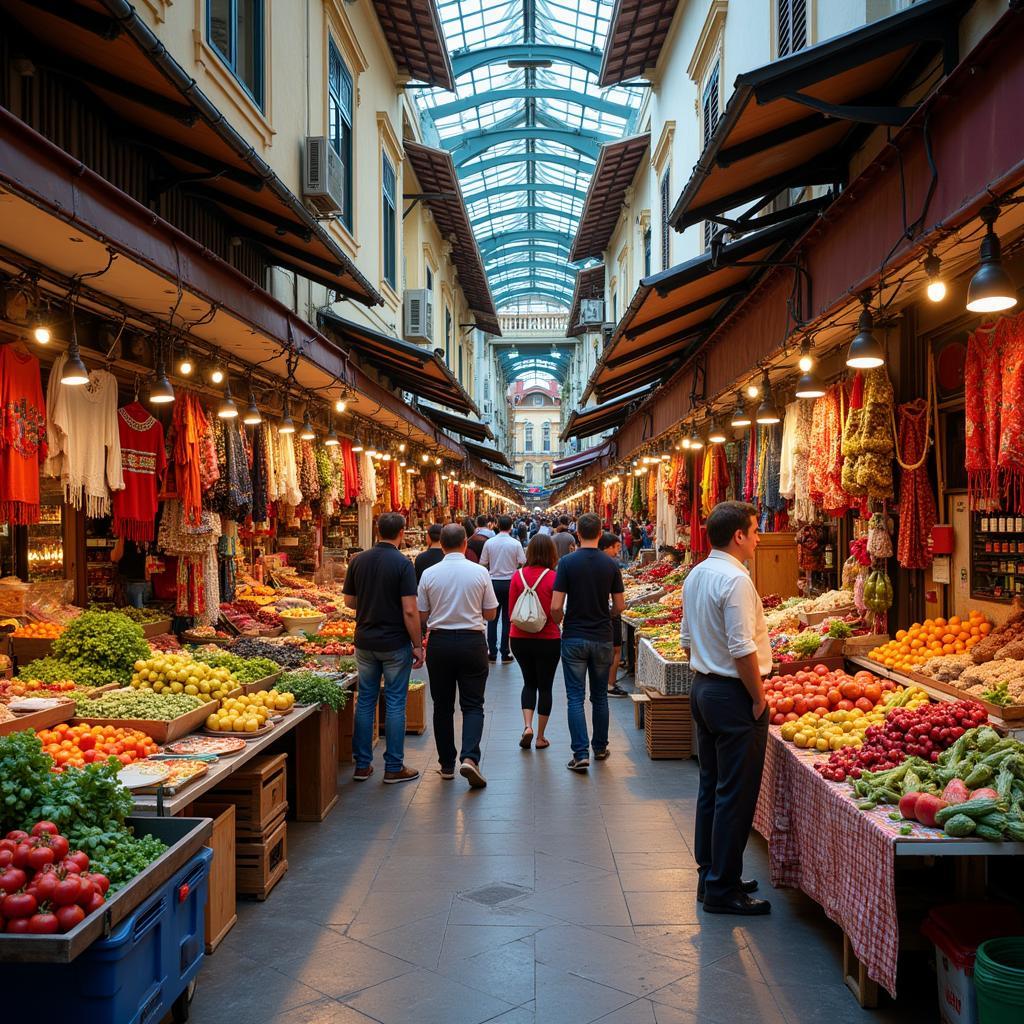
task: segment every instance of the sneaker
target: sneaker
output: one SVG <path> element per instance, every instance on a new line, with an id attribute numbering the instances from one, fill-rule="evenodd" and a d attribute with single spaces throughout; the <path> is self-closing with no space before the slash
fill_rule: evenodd
<path id="1" fill-rule="evenodd" d="M 484 788 L 487 784 L 486 780 L 476 765 L 469 761 L 465 761 L 461 763 L 460 774 L 468 781 L 470 788 L 477 789 Z"/>
<path id="2" fill-rule="evenodd" d="M 514 657 L 510 654 L 503 654 L 501 658 L 502 663 L 510 663 L 514 661 Z"/>
<path id="3" fill-rule="evenodd" d="M 574 758 L 567 763 L 567 768 L 573 771 L 580 772 L 586 771 L 589 767 L 589 759 L 585 757 L 583 758 Z"/>
<path id="4" fill-rule="evenodd" d="M 375 769 L 370 765 L 362 768 L 356 768 L 353 775 L 353 780 L 356 782 L 366 781 L 373 773 Z"/>
<path id="5" fill-rule="evenodd" d="M 607 693 L 609 697 L 620 698 L 624 698 L 629 696 L 628 692 L 620 687 L 616 683 L 616 685 L 608 689 Z"/>
<path id="6" fill-rule="evenodd" d="M 454 767 L 450 768 L 441 768 L 437 770 L 442 780 L 448 781 L 454 779 L 455 775 Z"/>
<path id="7" fill-rule="evenodd" d="M 396 772 L 385 772 L 383 784 L 394 784 L 412 781 L 418 778 L 420 774 L 418 770 L 413 769 L 405 767 Z"/>
<path id="8" fill-rule="evenodd" d="M 607 760 L 610 755 L 610 750 L 607 748 L 599 751 L 594 751 L 594 760 L 599 761 Z"/>

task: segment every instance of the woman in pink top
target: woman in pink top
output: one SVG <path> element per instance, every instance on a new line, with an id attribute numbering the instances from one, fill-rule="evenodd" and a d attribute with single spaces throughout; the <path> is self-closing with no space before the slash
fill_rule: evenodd
<path id="1" fill-rule="evenodd" d="M 550 612 L 556 564 L 558 559 L 556 548 L 550 536 L 537 533 L 530 542 L 526 553 L 527 565 L 515 573 L 510 581 L 509 608 L 513 609 L 526 586 L 533 587 L 547 616 L 546 624 L 540 631 L 531 633 L 518 629 L 513 622 L 510 633 L 512 652 L 521 670 L 524 681 L 521 698 L 525 727 L 520 742 L 521 748 L 528 749 L 534 741 L 533 723 L 535 708 L 537 716 L 536 748 L 543 749 L 550 745 L 544 734 L 551 711 L 553 679 L 560 660 L 561 636 L 558 625 L 551 619 Z"/>

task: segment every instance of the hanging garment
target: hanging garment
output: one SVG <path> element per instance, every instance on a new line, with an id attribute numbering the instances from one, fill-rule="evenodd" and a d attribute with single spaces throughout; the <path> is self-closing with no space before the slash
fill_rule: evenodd
<path id="1" fill-rule="evenodd" d="M 254 522 L 259 523 L 267 521 L 268 515 L 266 448 L 266 435 L 262 423 L 254 432 L 252 447 L 251 477 L 252 493 L 252 509 L 251 514 Z"/>
<path id="2" fill-rule="evenodd" d="M 936 521 L 936 504 L 928 478 L 925 455 L 928 427 L 929 405 L 922 398 L 900 406 L 898 412 L 898 430 L 902 466 L 913 467 L 902 471 L 899 504 L 899 529 L 897 547 L 897 561 L 906 569 L 926 569 L 933 561 L 929 540 Z"/>
<path id="3" fill-rule="evenodd" d="M 972 509 L 984 505 L 998 509 L 1000 494 L 998 464 L 1001 430 L 1000 405 L 1002 398 L 1002 359 L 1007 322 L 1004 318 L 994 325 L 982 325 L 969 336 L 965 364 L 965 385 L 966 465 L 969 500 Z"/>
<path id="4" fill-rule="evenodd" d="M 1004 343 L 1002 356 L 999 447 L 997 459 L 1002 493 L 1006 500 L 1006 508 L 1018 512 L 1024 511 L 1024 317 L 1018 316 L 1007 319 L 1004 328 Z"/>
<path id="5" fill-rule="evenodd" d="M 302 503 L 303 497 L 299 481 L 298 468 L 292 434 L 277 433 L 280 472 L 279 481 L 279 500 L 294 507 Z"/>
<path id="6" fill-rule="evenodd" d="M 265 458 L 267 497 L 268 505 L 277 502 L 281 497 L 281 489 L 279 463 L 278 431 L 269 424 L 263 424 L 261 428 L 263 433 Z"/>
<path id="7" fill-rule="evenodd" d="M 201 523 L 203 485 L 202 481 L 203 467 L 202 438 L 207 429 L 206 416 L 196 396 L 190 392 L 179 392 L 175 405 L 172 421 L 173 457 L 177 494 L 181 501 L 183 520 L 193 527 Z"/>
<path id="8" fill-rule="evenodd" d="M 39 522 L 39 487 L 40 467 L 48 458 L 48 427 L 41 383 L 39 360 L 30 353 L 8 344 L 0 347 L 0 522 L 24 525 Z"/>
<path id="9" fill-rule="evenodd" d="M 832 386 L 827 390 L 826 395 L 815 402 L 810 449 L 808 487 L 811 500 L 829 515 L 841 515 L 854 504 L 841 486 L 843 460 L 842 443 L 844 414 L 846 402 L 844 387 L 841 383 Z"/>
<path id="10" fill-rule="evenodd" d="M 803 401 L 798 403 L 799 408 L 795 431 L 793 460 L 794 500 L 793 512 L 795 520 L 799 523 L 812 521 L 816 513 L 815 507 L 810 497 L 808 476 L 812 427 L 816 402 Z"/>
<path id="11" fill-rule="evenodd" d="M 376 474 L 372 458 L 366 450 L 358 453 L 358 463 L 360 487 L 358 498 L 359 502 L 367 502 L 372 506 L 377 500 Z"/>
<path id="12" fill-rule="evenodd" d="M 124 489 L 113 494 L 113 536 L 140 542 L 153 541 L 155 534 L 155 519 L 158 507 L 158 484 L 167 467 L 163 426 L 137 400 L 118 410 L 118 426 L 124 484 Z"/>
<path id="13" fill-rule="evenodd" d="M 50 377 L 47 401 L 49 437 L 49 456 L 46 462 L 47 474 L 61 478 L 66 502 L 92 518 L 107 516 L 111 511 L 111 492 L 124 489 L 117 403 L 117 381 L 107 370 L 94 370 L 89 373 L 89 382 L 81 387 L 61 384 L 60 376 L 67 359 L 62 353 L 56 360 Z"/>
<path id="14" fill-rule="evenodd" d="M 786 405 L 780 448 L 778 489 L 781 497 L 792 501 L 795 497 L 796 485 L 795 469 L 798 423 L 801 417 L 801 407 L 807 405 L 806 401 L 799 399 Z"/>

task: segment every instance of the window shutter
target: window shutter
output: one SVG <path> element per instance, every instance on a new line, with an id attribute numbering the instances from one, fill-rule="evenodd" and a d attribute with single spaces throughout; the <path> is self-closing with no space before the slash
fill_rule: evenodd
<path id="1" fill-rule="evenodd" d="M 717 60 L 708 77 L 704 90 L 702 104 L 703 136 L 703 147 L 707 147 L 716 128 L 719 117 L 719 64 Z"/>
<path id="2" fill-rule="evenodd" d="M 807 7 L 806 0 L 777 0 L 778 46 L 778 57 L 784 57 L 803 49 L 807 46 Z"/>
<path id="3" fill-rule="evenodd" d="M 669 173 L 667 170 L 661 181 L 660 192 L 661 243 L 662 269 L 668 269 L 670 260 L 669 215 L 669 197 L 670 179 Z"/>

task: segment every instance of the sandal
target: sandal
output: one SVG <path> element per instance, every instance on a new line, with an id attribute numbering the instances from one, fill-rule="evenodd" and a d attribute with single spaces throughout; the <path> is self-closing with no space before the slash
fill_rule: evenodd
<path id="1" fill-rule="evenodd" d="M 531 747 L 533 740 L 533 733 L 532 729 L 524 729 L 524 731 L 519 742 L 519 746 L 524 749 L 528 749 Z"/>
<path id="2" fill-rule="evenodd" d="M 536 749 L 544 749 L 550 746 L 550 742 L 545 739 L 536 741 Z"/>

